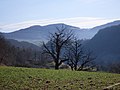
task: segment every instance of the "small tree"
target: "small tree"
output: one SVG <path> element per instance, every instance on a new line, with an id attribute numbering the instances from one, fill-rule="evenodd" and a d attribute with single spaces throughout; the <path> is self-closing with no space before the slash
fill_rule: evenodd
<path id="1" fill-rule="evenodd" d="M 71 41 L 71 44 L 65 49 L 67 49 L 65 53 L 66 56 L 64 57 L 68 58 L 67 64 L 71 67 L 72 71 L 73 69 L 76 70 L 77 70 L 78 64 L 80 62 L 82 53 L 83 52 L 82 49 L 81 45 L 83 44 L 79 43 L 82 41 L 76 39 L 73 41 Z"/>
<path id="2" fill-rule="evenodd" d="M 69 29 L 68 31 L 66 27 L 62 25 L 62 27 L 60 28 L 56 27 L 57 31 L 55 33 L 51 34 L 50 35 L 50 39 L 48 43 L 48 44 L 43 43 L 44 49 L 45 47 L 45 52 L 49 54 L 50 54 L 53 59 L 55 63 L 55 69 L 59 69 L 59 66 L 64 62 L 68 60 L 68 59 L 63 58 L 63 55 L 64 49 L 68 43 L 71 39 L 73 35 L 71 31 Z"/>
<path id="3" fill-rule="evenodd" d="M 76 40 L 72 41 L 71 45 L 68 47 L 67 48 L 66 53 L 65 51 L 65 56 L 68 60 L 67 63 L 71 68 L 73 70 L 83 70 L 85 67 L 90 68 L 93 66 L 93 60 L 96 59 L 92 57 L 92 52 L 85 53 L 85 49 L 84 51 L 82 45 L 82 40 L 80 40 L 74 39 Z"/>

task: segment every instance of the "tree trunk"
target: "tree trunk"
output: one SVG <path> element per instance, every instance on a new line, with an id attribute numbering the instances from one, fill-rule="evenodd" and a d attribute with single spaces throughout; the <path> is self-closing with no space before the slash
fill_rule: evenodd
<path id="1" fill-rule="evenodd" d="M 73 71 L 73 67 L 71 67 L 72 72 Z"/>
<path id="2" fill-rule="evenodd" d="M 57 65 L 55 65 L 55 70 L 58 70 L 59 68 L 59 66 Z"/>
<path id="3" fill-rule="evenodd" d="M 55 64 L 55 70 L 58 70 L 59 69 L 59 65 L 57 61 Z"/>
<path id="4" fill-rule="evenodd" d="M 77 66 L 75 66 L 74 70 L 75 68 L 75 72 L 77 70 Z"/>

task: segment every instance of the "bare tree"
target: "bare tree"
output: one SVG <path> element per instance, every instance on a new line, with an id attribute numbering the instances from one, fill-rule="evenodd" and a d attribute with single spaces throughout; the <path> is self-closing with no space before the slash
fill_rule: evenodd
<path id="1" fill-rule="evenodd" d="M 71 45 L 68 46 L 66 51 L 65 54 L 66 56 L 64 57 L 68 58 L 68 62 L 66 63 L 72 68 L 70 69 L 74 70 L 72 69 L 77 70 L 78 64 L 81 59 L 82 52 L 82 48 L 81 45 L 83 44 L 79 43 L 82 41 L 76 39 L 73 41 L 71 41 Z"/>
<path id="2" fill-rule="evenodd" d="M 96 58 L 93 58 L 92 56 L 92 52 L 90 52 L 86 53 L 83 49 L 82 44 L 82 40 L 80 40 L 74 39 L 76 40 L 72 41 L 71 45 L 67 47 L 67 49 L 65 53 L 65 57 L 68 59 L 67 63 L 71 68 L 73 70 L 82 70 L 86 67 L 87 67 L 91 68 L 93 65 L 92 61 Z"/>
<path id="3" fill-rule="evenodd" d="M 50 39 L 48 43 L 48 45 L 44 43 L 43 42 L 44 49 L 45 47 L 45 52 L 49 54 L 50 54 L 53 59 L 55 63 L 55 69 L 59 69 L 59 66 L 64 62 L 68 60 L 68 59 L 63 58 L 62 55 L 64 47 L 66 46 L 71 39 L 73 35 L 71 31 L 66 29 L 68 28 L 62 25 L 62 27 L 60 28 L 56 27 L 57 30 L 58 31 L 53 34 L 50 34 Z"/>

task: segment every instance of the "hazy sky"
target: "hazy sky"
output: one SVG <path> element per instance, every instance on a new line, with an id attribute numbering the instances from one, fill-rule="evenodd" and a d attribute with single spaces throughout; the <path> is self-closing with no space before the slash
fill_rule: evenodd
<path id="1" fill-rule="evenodd" d="M 83 28 L 89 28 L 106 23 L 112 21 L 119 19 L 120 19 L 120 0 L 0 0 L 0 31 L 4 32 L 8 32 L 13 31 L 17 29 L 24 28 L 27 26 L 35 25 L 37 24 L 41 25 L 45 25 L 55 23 L 64 23 Z"/>

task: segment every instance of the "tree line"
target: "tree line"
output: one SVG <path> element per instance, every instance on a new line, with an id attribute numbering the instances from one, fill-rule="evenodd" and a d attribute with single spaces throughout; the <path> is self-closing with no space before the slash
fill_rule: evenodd
<path id="1" fill-rule="evenodd" d="M 48 58 L 48 55 L 44 54 L 43 56 L 43 53 L 40 51 L 42 50 L 39 50 L 37 51 L 30 48 L 21 48 L 11 45 L 11 44 L 8 40 L 7 41 L 1 33 L 0 36 L 0 65 L 14 66 L 23 67 L 44 67 L 46 62 L 47 62 Z"/>

